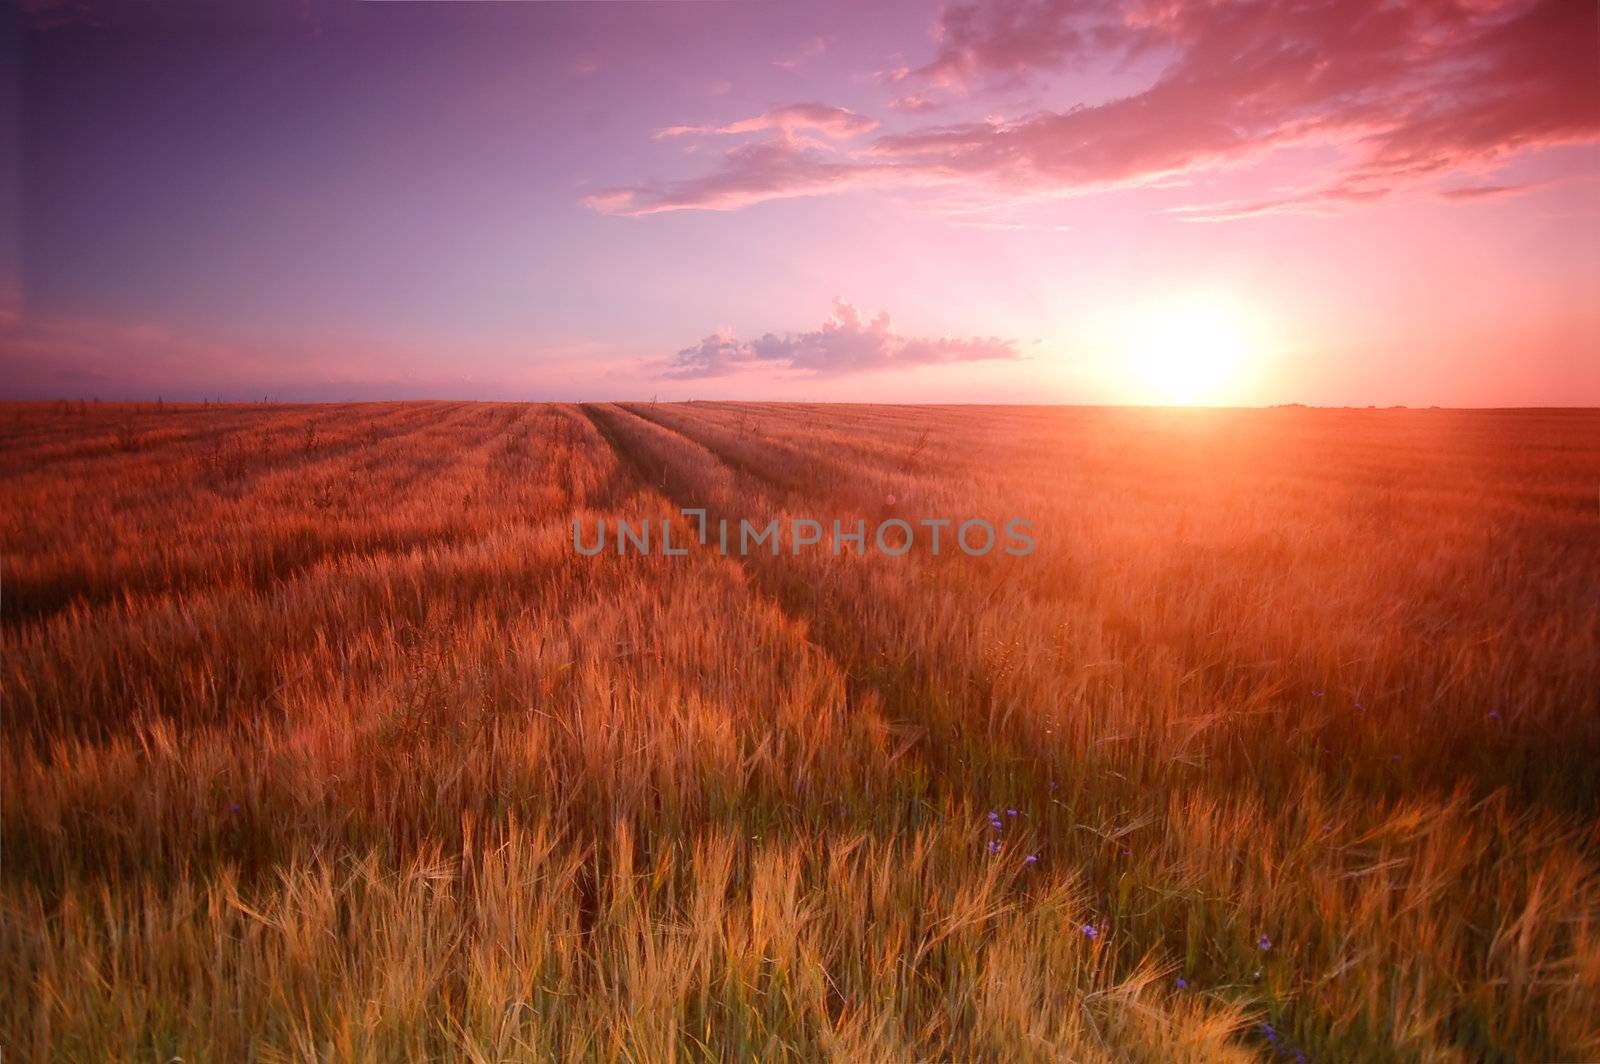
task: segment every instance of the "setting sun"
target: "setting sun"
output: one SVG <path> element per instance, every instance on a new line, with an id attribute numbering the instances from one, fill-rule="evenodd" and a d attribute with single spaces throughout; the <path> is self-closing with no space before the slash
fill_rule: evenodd
<path id="1" fill-rule="evenodd" d="M 1238 394 L 1260 353 L 1260 339 L 1250 317 L 1232 300 L 1208 296 L 1193 296 L 1141 308 L 1138 318 L 1128 333 L 1126 361 L 1130 379 L 1128 383 L 1137 401 L 1166 405 L 1225 404 L 1238 401 Z"/>

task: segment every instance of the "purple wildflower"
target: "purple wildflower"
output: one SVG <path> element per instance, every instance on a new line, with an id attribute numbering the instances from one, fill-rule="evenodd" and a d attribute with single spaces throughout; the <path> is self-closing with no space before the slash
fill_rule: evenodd
<path id="1" fill-rule="evenodd" d="M 1271 950 L 1273 944 L 1270 939 L 1266 934 L 1262 934 L 1258 940 L 1258 945 L 1261 950 L 1266 951 Z"/>
<path id="2" fill-rule="evenodd" d="M 1185 990 L 1189 988 L 1189 984 L 1187 980 L 1181 976 L 1176 979 L 1176 985 L 1178 989 Z"/>
<path id="3" fill-rule="evenodd" d="M 1031 854 L 1024 859 L 1024 863 L 1031 864 L 1037 862 L 1038 858 L 1038 854 Z"/>
<path id="4" fill-rule="evenodd" d="M 1502 719 L 1502 714 L 1498 711 L 1490 711 L 1487 716 L 1489 720 L 1498 721 Z"/>
<path id="5" fill-rule="evenodd" d="M 1000 844 L 996 840 L 991 840 L 988 844 L 988 852 L 992 854 L 998 854 L 1000 851 Z"/>
<path id="6" fill-rule="evenodd" d="M 1084 924 L 1081 930 L 1083 934 L 1090 939 L 1097 939 L 1099 935 L 1099 929 L 1091 924 Z"/>

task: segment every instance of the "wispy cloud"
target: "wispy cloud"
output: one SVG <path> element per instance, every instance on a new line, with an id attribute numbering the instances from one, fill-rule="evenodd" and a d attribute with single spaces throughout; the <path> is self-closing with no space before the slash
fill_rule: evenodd
<path id="1" fill-rule="evenodd" d="M 728 330 L 716 332 L 674 355 L 660 375 L 669 379 L 703 379 L 726 376 L 757 366 L 797 370 L 813 376 L 834 376 L 873 370 L 906 369 L 922 366 L 984 360 L 1014 360 L 1022 357 L 1013 341 L 982 337 L 925 339 L 907 338 L 895 333 L 886 312 L 866 321 L 853 305 L 836 298 L 831 316 L 819 329 L 803 333 L 767 334 L 755 340 L 742 340 Z"/>
<path id="2" fill-rule="evenodd" d="M 1019 80 L 1089 62 L 1156 62 L 1162 69 L 1146 89 L 1102 104 L 1036 112 L 1017 119 L 929 126 L 883 137 L 850 154 L 822 145 L 748 145 L 724 155 L 720 165 L 700 178 L 607 190 L 588 201 L 598 209 L 640 214 L 682 209 L 733 209 L 762 201 L 873 185 L 957 182 L 987 186 L 998 193 L 1120 187 L 1206 167 L 1243 164 L 1279 147 L 1319 143 L 1337 148 L 1338 161 L 1306 176 L 1313 189 L 1296 202 L 1262 206 L 1268 209 L 1344 208 L 1504 162 L 1516 153 L 1543 147 L 1600 140 L 1600 17 L 1595 4 L 1568 0 L 1444 0 L 1406 5 L 1384 0 L 1324 0 L 1292 4 L 1255 0 L 1225 3 L 1063 4 L 1047 0 L 1004 0 L 990 5 L 952 7 L 941 17 L 936 58 L 899 76 L 903 81 L 962 88 Z M 720 133 L 814 128 L 839 137 L 867 132 L 871 119 L 820 104 L 803 104 L 713 130 Z M 896 100 L 897 109 L 917 113 L 933 98 L 914 93 Z"/>
<path id="3" fill-rule="evenodd" d="M 826 38 L 818 36 L 809 40 L 793 55 L 774 61 L 774 66 L 790 71 L 796 71 L 814 59 L 826 53 L 828 46 Z"/>
<path id="4" fill-rule="evenodd" d="M 773 131 L 788 135 L 801 131 L 816 131 L 835 138 L 847 138 L 870 132 L 878 128 L 879 123 L 875 120 L 843 108 L 812 102 L 787 105 L 771 109 L 759 115 L 720 126 L 696 126 L 682 125 L 663 128 L 654 134 L 655 140 L 690 135 L 736 135 Z"/>
<path id="5" fill-rule="evenodd" d="M 741 145 L 725 152 L 718 168 L 711 173 L 677 182 L 651 183 L 600 190 L 584 198 L 585 205 L 602 212 L 636 217 L 657 213 L 688 209 L 733 210 L 765 201 L 841 191 L 851 188 L 903 183 L 907 177 L 892 166 L 863 165 L 818 151 L 814 147 L 783 138 Z"/>
<path id="6" fill-rule="evenodd" d="M 1172 207 L 1168 212 L 1186 221 L 1215 222 L 1278 214 L 1331 215 L 1353 204 L 1373 203 L 1388 198 L 1394 189 L 1390 182 L 1352 178 L 1326 186 L 1314 187 L 1264 199 Z M 1552 180 L 1513 183 L 1494 183 L 1435 188 L 1431 194 L 1446 202 L 1471 202 L 1512 197 L 1555 184 Z"/>
<path id="7" fill-rule="evenodd" d="M 1456 187 L 1441 190 L 1438 194 L 1443 199 L 1455 201 L 1469 201 L 1510 197 L 1550 184 L 1550 182 L 1526 182 L 1517 184 L 1492 184 Z"/>
<path id="8" fill-rule="evenodd" d="M 927 113 L 943 109 L 947 105 L 929 95 L 922 93 L 913 93 L 895 98 L 889 105 L 892 109 L 902 113 L 913 114 Z"/>

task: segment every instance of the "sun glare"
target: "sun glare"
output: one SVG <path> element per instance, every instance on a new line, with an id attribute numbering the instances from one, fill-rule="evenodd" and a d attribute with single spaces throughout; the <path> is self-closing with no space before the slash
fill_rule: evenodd
<path id="1" fill-rule="evenodd" d="M 1130 387 L 1140 401 L 1168 405 L 1224 404 L 1238 401 L 1239 393 L 1258 351 L 1258 343 L 1248 315 L 1233 301 L 1210 296 L 1185 298 L 1142 308 L 1128 336 L 1127 363 Z"/>

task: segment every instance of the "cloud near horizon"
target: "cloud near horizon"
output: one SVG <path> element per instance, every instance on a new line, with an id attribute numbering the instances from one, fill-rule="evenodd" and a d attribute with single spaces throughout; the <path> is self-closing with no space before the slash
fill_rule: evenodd
<path id="1" fill-rule="evenodd" d="M 835 138 L 847 138 L 870 132 L 879 127 L 879 122 L 844 108 L 813 102 L 786 105 L 771 109 L 760 115 L 721 126 L 692 126 L 682 125 L 663 128 L 654 134 L 654 140 L 689 135 L 735 135 L 767 131 L 788 135 L 805 130 L 816 131 Z"/>
<path id="2" fill-rule="evenodd" d="M 842 299 L 835 299 L 831 316 L 819 329 L 803 333 L 767 334 L 755 340 L 740 340 L 729 330 L 722 330 L 677 353 L 660 376 L 665 379 L 686 380 L 722 377 L 760 366 L 800 370 L 818 378 L 875 370 L 898 369 L 983 360 L 1018 360 L 1024 357 L 1012 341 L 989 337 L 922 339 L 906 338 L 894 332 L 887 312 L 865 321 L 854 306 Z"/>
<path id="3" fill-rule="evenodd" d="M 969 92 L 1098 63 L 1118 66 L 1157 61 L 1162 69 L 1143 91 L 1098 104 L 1038 111 L 1018 119 L 930 126 L 879 137 L 862 151 L 844 154 L 821 145 L 789 143 L 780 108 L 736 126 L 739 133 L 777 128 L 781 137 L 728 150 L 716 168 L 695 178 L 606 189 L 585 200 L 598 211 L 634 216 L 684 209 L 732 210 L 769 200 L 877 187 L 977 181 L 1004 195 L 1127 187 L 1202 168 L 1247 162 L 1276 148 L 1312 144 L 1337 147 L 1341 161 L 1306 174 L 1302 187 L 1262 203 L 1220 205 L 1219 217 L 1343 206 L 1379 200 L 1395 191 L 1497 167 L 1517 153 L 1544 147 L 1600 141 L 1600 59 L 1598 6 L 1578 0 L 1443 0 L 1405 5 L 1379 0 L 1115 4 L 1004 0 L 993 4 L 949 7 L 939 22 L 935 59 L 895 77 L 939 90 Z M 940 102 L 926 91 L 892 101 L 889 107 L 913 113 Z M 846 111 L 857 134 L 872 119 Z"/>

